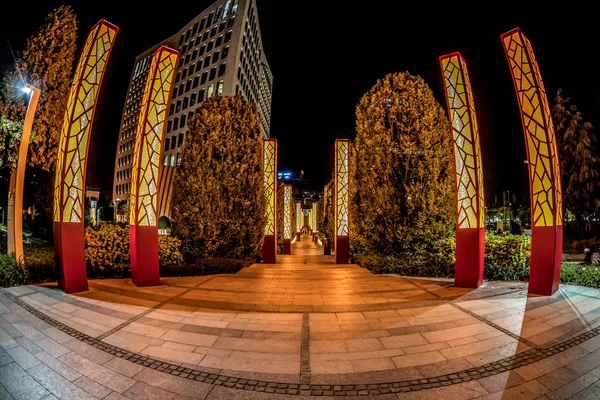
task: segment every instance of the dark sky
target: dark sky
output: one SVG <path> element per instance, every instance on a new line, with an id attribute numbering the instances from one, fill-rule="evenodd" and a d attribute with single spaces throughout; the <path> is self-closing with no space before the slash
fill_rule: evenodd
<path id="1" fill-rule="evenodd" d="M 258 11 L 265 51 L 275 77 L 272 116 L 272 135 L 280 141 L 280 166 L 297 171 L 303 169 L 308 180 L 322 186 L 330 178 L 333 167 L 333 144 L 336 137 L 353 139 L 355 107 L 362 95 L 380 78 L 388 73 L 405 70 L 422 76 L 429 84 L 440 101 L 445 101 L 437 56 L 459 50 L 467 62 L 473 86 L 480 126 L 487 197 L 489 202 L 504 189 L 517 194 L 519 202 L 527 189 L 524 141 L 515 93 L 499 35 L 519 25 L 531 40 L 550 98 L 561 88 L 584 112 L 586 117 L 596 124 L 600 121 L 600 76 L 596 59 L 600 50 L 600 31 L 595 11 L 582 6 L 554 8 L 544 7 L 544 16 L 536 20 L 534 7 L 511 11 L 500 3 L 489 11 L 476 11 L 474 19 L 458 14 L 455 8 L 445 10 L 428 2 L 417 2 L 424 6 L 407 6 L 405 2 L 391 1 L 363 2 L 361 7 L 352 8 L 351 2 L 331 2 L 319 1 L 287 2 L 272 0 L 258 0 Z M 88 183 L 111 189 L 118 127 L 128 81 L 135 56 L 157 42 L 174 33 L 213 1 L 199 0 L 191 2 L 165 2 L 173 8 L 155 13 L 147 2 L 70 1 L 79 18 L 81 39 L 98 19 L 103 18 L 121 27 L 101 95 L 103 102 L 99 105 L 93 141 L 96 145 L 88 169 Z M 20 1 L 2 5 L 3 22 L 0 26 L 0 67 L 5 67 L 10 61 L 6 38 L 17 51 L 51 9 L 66 2 L 51 0 L 26 10 L 26 19 Z"/>

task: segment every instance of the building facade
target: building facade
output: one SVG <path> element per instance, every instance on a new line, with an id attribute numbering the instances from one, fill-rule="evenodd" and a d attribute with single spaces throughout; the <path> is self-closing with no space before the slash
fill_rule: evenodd
<path id="1" fill-rule="evenodd" d="M 152 54 L 162 44 L 179 50 L 181 54 L 176 75 L 166 128 L 159 192 L 159 216 L 169 216 L 174 172 L 181 161 L 181 155 L 187 133 L 187 123 L 203 101 L 214 96 L 240 94 L 257 107 L 265 139 L 270 136 L 270 119 L 273 77 L 263 50 L 255 0 L 218 0 L 191 21 L 174 35 L 137 56 L 130 80 L 121 122 L 115 165 L 113 196 L 118 220 L 125 220 L 128 214 L 129 196 L 135 136 L 144 86 Z"/>

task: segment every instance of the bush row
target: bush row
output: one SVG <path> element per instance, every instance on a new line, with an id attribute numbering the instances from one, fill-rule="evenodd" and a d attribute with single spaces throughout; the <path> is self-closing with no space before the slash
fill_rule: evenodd
<path id="1" fill-rule="evenodd" d="M 129 229 L 124 226 L 112 223 L 104 223 L 98 228 L 86 228 L 85 237 L 87 273 L 89 278 L 122 278 L 130 276 L 130 264 Z M 236 273 L 241 269 L 252 264 L 254 260 L 244 260 L 220 258 L 201 259 L 189 254 L 186 261 L 180 250 L 182 242 L 176 238 L 168 236 L 159 236 L 159 259 L 161 276 L 189 276 L 222 273 Z M 0 254 L 0 288 L 14 285 L 57 281 L 54 248 L 49 246 L 26 246 L 24 256 L 25 262 L 21 265 L 16 262 L 14 255 Z"/>
<path id="2" fill-rule="evenodd" d="M 411 254 L 394 255 L 383 257 L 365 256 L 353 257 L 354 262 L 376 273 L 393 273 L 408 276 L 450 278 L 454 276 L 456 242 L 453 238 L 439 242 L 434 246 L 422 251 Z M 531 242 L 531 236 L 513 235 L 500 236 L 487 234 L 485 246 L 485 260 L 484 279 L 489 280 L 514 281 L 524 281 L 528 279 Z"/>

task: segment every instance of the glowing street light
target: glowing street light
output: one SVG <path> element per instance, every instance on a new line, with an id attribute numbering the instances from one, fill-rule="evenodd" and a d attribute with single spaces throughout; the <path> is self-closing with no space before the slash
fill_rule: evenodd
<path id="1" fill-rule="evenodd" d="M 8 219 L 7 223 L 8 237 L 8 253 L 14 253 L 16 258 L 17 262 L 23 262 L 23 234 L 22 230 L 23 208 L 23 194 L 26 163 L 29 143 L 34 117 L 40 94 L 40 89 L 27 83 L 21 90 L 29 96 L 29 99 L 21 141 L 19 147 L 17 166 L 11 170 L 8 201 Z"/>

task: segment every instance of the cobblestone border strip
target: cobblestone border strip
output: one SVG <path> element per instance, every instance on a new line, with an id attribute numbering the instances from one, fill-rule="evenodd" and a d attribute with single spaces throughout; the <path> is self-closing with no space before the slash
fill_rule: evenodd
<path id="1" fill-rule="evenodd" d="M 80 332 L 52 318 L 21 300 L 3 288 L 1 292 L 18 305 L 43 321 L 78 340 L 98 349 L 125 360 L 175 376 L 214 385 L 243 390 L 280 394 L 308 396 L 362 396 L 417 391 L 454 385 L 491 376 L 532 364 L 554 355 L 561 353 L 599 335 L 600 327 L 591 330 L 558 344 L 544 348 L 531 349 L 500 360 L 477 367 L 435 377 L 423 379 L 374 384 L 317 385 L 309 384 L 294 384 L 245 379 L 223 375 L 204 372 L 198 369 L 187 368 L 137 354 L 103 342 Z"/>
<path id="2" fill-rule="evenodd" d="M 310 384 L 311 377 L 310 358 L 310 332 L 309 325 L 310 317 L 308 313 L 303 313 L 302 323 L 301 346 L 301 361 L 300 380 L 301 384 Z"/>

